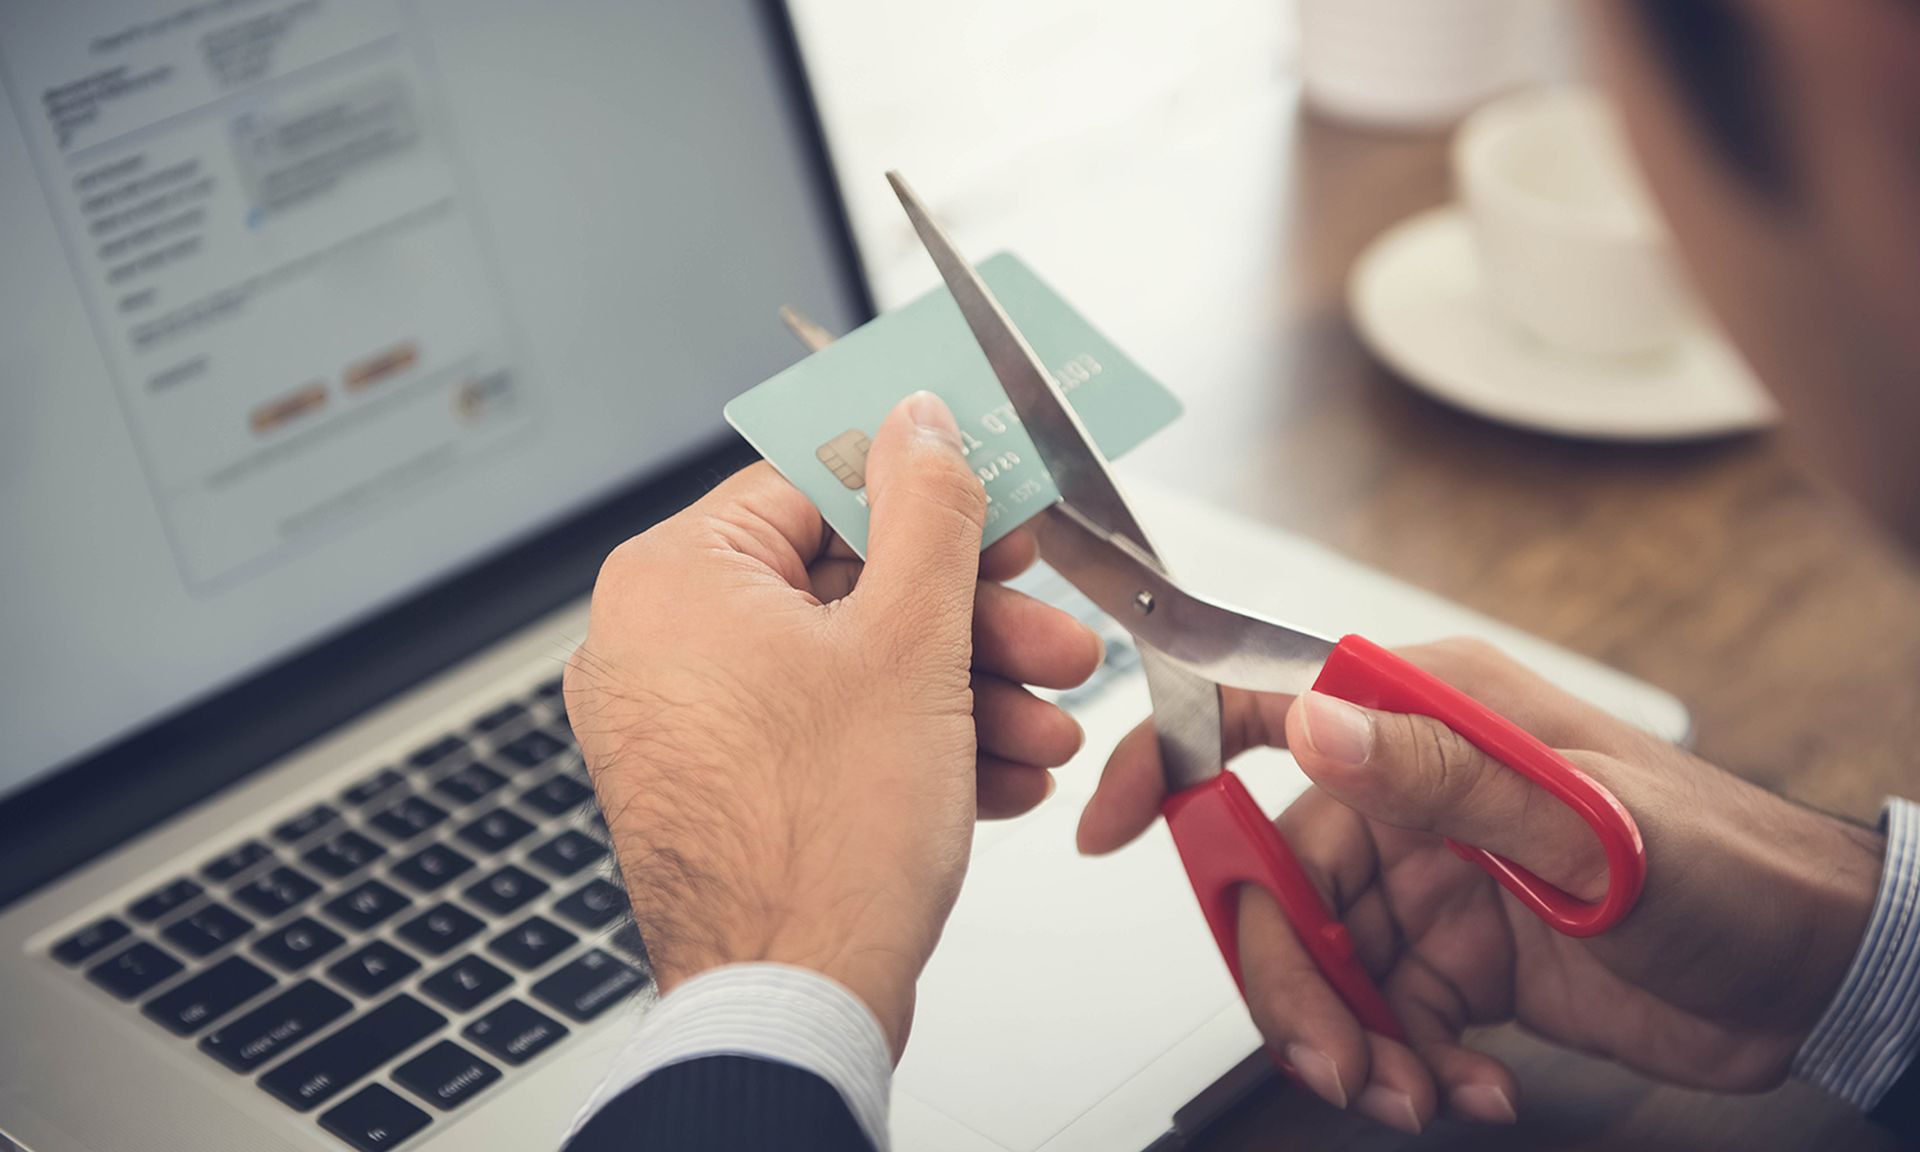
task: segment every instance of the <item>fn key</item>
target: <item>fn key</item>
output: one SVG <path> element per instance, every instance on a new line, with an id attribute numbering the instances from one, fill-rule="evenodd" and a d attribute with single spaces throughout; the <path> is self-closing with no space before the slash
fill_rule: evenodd
<path id="1" fill-rule="evenodd" d="M 431 1119 L 427 1113 L 404 1100 L 388 1088 L 376 1083 L 368 1086 L 341 1104 L 320 1116 L 321 1126 L 362 1152 L 374 1152 L 395 1147 L 428 1125 Z"/>

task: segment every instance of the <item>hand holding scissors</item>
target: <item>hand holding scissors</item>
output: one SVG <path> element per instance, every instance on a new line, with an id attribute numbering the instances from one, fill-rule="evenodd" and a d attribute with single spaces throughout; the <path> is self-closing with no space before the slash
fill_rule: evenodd
<path id="1" fill-rule="evenodd" d="M 1356 954 L 1348 929 L 1330 912 L 1289 846 L 1224 764 L 1220 687 L 1227 686 L 1294 695 L 1310 689 L 1367 707 L 1434 718 L 1574 811 L 1599 840 L 1609 870 L 1606 894 L 1591 903 L 1578 900 L 1517 864 L 1469 844 L 1449 843 L 1454 852 L 1484 869 L 1533 914 L 1561 933 L 1581 938 L 1607 931 L 1632 909 L 1646 878 L 1645 850 L 1633 818 L 1611 793 L 1542 742 L 1461 691 L 1357 635 L 1334 640 L 1212 602 L 1184 588 L 1169 575 L 1084 427 L 1006 313 L 901 178 L 889 175 L 902 202 L 1061 494 L 1061 501 L 1035 520 L 1044 559 L 1135 636 L 1147 675 L 1167 789 L 1163 811 L 1213 935 L 1236 982 L 1241 984 L 1238 903 L 1240 885 L 1255 884 L 1272 895 L 1318 970 L 1366 1029 L 1398 1040 L 1405 1031 Z"/>

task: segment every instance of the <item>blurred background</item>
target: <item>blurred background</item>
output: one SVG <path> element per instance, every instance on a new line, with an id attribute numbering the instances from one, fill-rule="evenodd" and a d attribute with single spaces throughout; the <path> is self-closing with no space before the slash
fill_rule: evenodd
<path id="1" fill-rule="evenodd" d="M 1005 0 L 958 6 L 866 0 L 797 0 L 791 7 L 865 265 L 881 307 L 905 301 L 935 280 L 880 175 L 900 167 L 972 252 L 1013 249 L 1185 400 L 1186 415 L 1127 460 L 1127 470 L 1320 539 L 1356 557 L 1668 687 L 1693 706 L 1704 751 L 1774 787 L 1847 811 L 1872 812 L 1880 774 L 1904 772 L 1892 733 L 1920 738 L 1920 694 L 1897 675 L 1864 687 L 1848 656 L 1920 631 L 1920 600 L 1907 562 L 1797 465 L 1770 429 L 1774 415 L 1746 368 L 1699 316 L 1711 367 L 1676 385 L 1649 355 L 1568 383 L 1542 371 L 1491 389 L 1389 368 L 1349 307 L 1355 271 L 1395 226 L 1459 201 L 1452 148 L 1462 122 L 1504 93 L 1593 81 L 1581 5 L 1550 0 L 1353 0 L 1343 3 L 1201 0 L 1181 5 Z M 1476 286 L 1452 286 L 1483 313 L 1498 313 Z M 1441 353 L 1469 337 L 1456 330 L 1438 334 Z"/>

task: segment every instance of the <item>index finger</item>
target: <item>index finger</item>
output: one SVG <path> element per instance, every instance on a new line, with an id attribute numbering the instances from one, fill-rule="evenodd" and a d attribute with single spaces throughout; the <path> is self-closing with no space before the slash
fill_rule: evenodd
<path id="1" fill-rule="evenodd" d="M 1156 734 L 1150 716 L 1117 744 L 1080 819 L 1076 841 L 1080 852 L 1094 856 L 1117 850 L 1145 831 L 1159 815 L 1166 791 Z M 1222 688 L 1223 755 L 1229 759 L 1250 748 L 1284 741 L 1286 712 L 1294 697 Z"/>

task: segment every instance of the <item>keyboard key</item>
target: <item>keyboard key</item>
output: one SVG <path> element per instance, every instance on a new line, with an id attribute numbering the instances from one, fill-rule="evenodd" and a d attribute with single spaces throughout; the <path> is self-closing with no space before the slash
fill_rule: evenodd
<path id="1" fill-rule="evenodd" d="M 431 768 L 467 751 L 467 743 L 456 735 L 448 735 L 415 751 L 408 759 L 408 765 L 418 769 Z"/>
<path id="2" fill-rule="evenodd" d="M 421 990 L 455 1011 L 470 1010 L 511 984 L 512 979 L 506 972 L 476 956 L 467 955 L 422 981 Z"/>
<path id="3" fill-rule="evenodd" d="M 380 994 L 420 968 L 420 962 L 405 952 L 384 941 L 376 940 L 329 967 L 327 971 L 334 980 L 360 996 L 369 998 Z"/>
<path id="4" fill-rule="evenodd" d="M 565 1026 L 518 1000 L 508 1000 L 466 1028 L 464 1036 L 497 1058 L 513 1065 L 520 1065 L 535 1057 L 570 1033 Z"/>
<path id="5" fill-rule="evenodd" d="M 515 702 L 510 702 L 481 716 L 474 724 L 474 729 L 479 732 L 493 732 L 505 727 L 526 715 L 525 706 Z"/>
<path id="6" fill-rule="evenodd" d="M 214 882 L 225 883 L 241 873 L 271 858 L 273 853 L 269 846 L 258 840 L 250 840 L 205 863 L 201 873 Z"/>
<path id="7" fill-rule="evenodd" d="M 144 923 L 150 923 L 180 908 L 200 896 L 205 891 L 200 884 L 185 878 L 178 878 L 134 902 L 128 909 L 133 918 Z"/>
<path id="8" fill-rule="evenodd" d="M 266 1003 L 210 1033 L 200 1044 L 201 1049 L 234 1071 L 245 1074 L 274 1059 L 347 1013 L 352 1004 L 345 997 L 309 979 L 295 985 Z"/>
<path id="9" fill-rule="evenodd" d="M 628 913 L 628 903 L 625 892 L 607 879 L 595 878 L 554 905 L 554 912 L 587 930 L 599 930 Z"/>
<path id="10" fill-rule="evenodd" d="M 532 851 L 528 858 L 545 870 L 559 877 L 571 876 L 607 857 L 607 850 L 605 846 L 576 830 L 568 829 Z"/>
<path id="11" fill-rule="evenodd" d="M 521 802 L 544 813 L 554 816 L 562 815 L 573 810 L 593 798 L 592 789 L 572 776 L 562 774 L 551 777 L 521 796 Z"/>
<path id="12" fill-rule="evenodd" d="M 121 999 L 134 999 L 182 970 L 181 962 L 153 944 L 141 941 L 88 970 L 88 978 Z"/>
<path id="13" fill-rule="evenodd" d="M 344 944 L 345 940 L 340 934 L 310 917 L 303 916 L 263 936 L 254 946 L 254 952 L 285 972 L 296 972 Z"/>
<path id="14" fill-rule="evenodd" d="M 431 1116 L 382 1084 L 375 1083 L 367 1086 L 342 1103 L 319 1116 L 319 1123 L 327 1131 L 343 1140 L 358 1152 L 377 1152 L 398 1146 L 431 1124 Z"/>
<path id="15" fill-rule="evenodd" d="M 434 786 L 435 791 L 444 796 L 456 806 L 465 806 L 479 801 L 506 784 L 507 777 L 482 764 L 474 763 L 465 766 L 438 781 Z"/>
<path id="16" fill-rule="evenodd" d="M 348 876 L 386 854 L 386 848 L 355 830 L 346 830 L 304 854 L 304 859 L 317 870 L 336 879 Z"/>
<path id="17" fill-rule="evenodd" d="M 230 956 L 147 1003 L 143 1009 L 144 1013 L 178 1035 L 190 1035 L 254 996 L 274 986 L 275 978 L 240 956 Z"/>
<path id="18" fill-rule="evenodd" d="M 568 748 L 567 744 L 542 728 L 534 728 L 504 744 L 497 751 L 498 755 L 512 764 L 522 768 L 532 768 L 544 763 Z"/>
<path id="19" fill-rule="evenodd" d="M 447 1023 L 445 1017 L 410 996 L 401 994 L 337 1031 L 260 1077 L 259 1086 L 298 1111 L 311 1111 L 375 1069 L 434 1033 Z"/>
<path id="20" fill-rule="evenodd" d="M 57 943 L 50 951 L 54 958 L 65 965 L 74 966 L 128 936 L 131 929 L 122 921 L 113 917 L 105 917 L 90 924 Z"/>
<path id="21" fill-rule="evenodd" d="M 576 1021 L 583 1022 L 593 1019 L 612 1007 L 629 994 L 644 988 L 649 980 L 643 973 L 599 949 L 591 949 L 534 985 L 532 991 L 534 996 Z"/>
<path id="22" fill-rule="evenodd" d="M 304 901 L 319 890 L 319 885 L 301 873 L 289 867 L 280 866 L 258 876 L 232 891 L 236 900 L 261 916 L 270 917 L 278 915 Z"/>
<path id="23" fill-rule="evenodd" d="M 392 866 L 393 875 L 420 892 L 432 892 L 476 866 L 471 858 L 448 845 L 433 843 Z"/>
<path id="24" fill-rule="evenodd" d="M 533 831 L 534 825 L 505 808 L 493 810 L 461 828 L 458 833 L 459 837 L 485 854 L 495 854 L 501 852 Z"/>
<path id="25" fill-rule="evenodd" d="M 450 1040 L 441 1040 L 394 1070 L 393 1079 L 405 1088 L 442 1111 L 450 1111 L 500 1079 L 498 1069 Z"/>
<path id="26" fill-rule="evenodd" d="M 322 909 L 330 916 L 352 929 L 366 931 L 411 905 L 412 901 L 392 887 L 378 880 L 369 879 L 326 903 Z"/>
<path id="27" fill-rule="evenodd" d="M 384 768 L 375 774 L 351 786 L 342 792 L 341 801 L 356 808 L 363 807 L 405 783 L 405 777 L 392 768 Z"/>
<path id="28" fill-rule="evenodd" d="M 161 935 L 194 957 L 204 957 L 218 950 L 252 929 L 254 922 L 219 903 L 210 903 L 166 927 Z"/>
<path id="29" fill-rule="evenodd" d="M 538 699 L 557 700 L 563 697 L 563 677 L 556 676 L 542 683 L 534 689 L 533 696 Z"/>
<path id="30" fill-rule="evenodd" d="M 488 950 L 522 970 L 532 970 L 553 959 L 577 941 L 578 937 L 543 917 L 532 916 L 489 942 Z"/>
<path id="31" fill-rule="evenodd" d="M 547 890 L 549 885 L 524 870 L 509 864 L 464 890 L 468 898 L 485 909 L 499 915 L 512 913 Z"/>
<path id="32" fill-rule="evenodd" d="M 484 925 L 479 919 L 453 904 L 442 902 L 401 925 L 396 932 L 402 939 L 417 946 L 432 955 L 441 955 L 481 931 Z"/>
<path id="33" fill-rule="evenodd" d="M 370 817 L 368 822 L 384 834 L 397 841 L 403 842 L 422 834 L 448 818 L 446 810 L 418 796 L 407 796 L 395 804 Z"/>
<path id="34" fill-rule="evenodd" d="M 284 844 L 292 844 L 310 836 L 339 820 L 339 812 L 328 804 L 317 804 L 273 828 L 271 833 L 274 839 Z"/>

